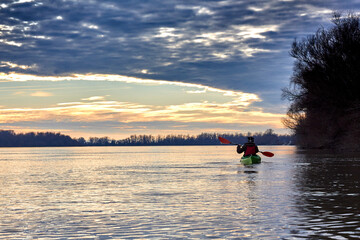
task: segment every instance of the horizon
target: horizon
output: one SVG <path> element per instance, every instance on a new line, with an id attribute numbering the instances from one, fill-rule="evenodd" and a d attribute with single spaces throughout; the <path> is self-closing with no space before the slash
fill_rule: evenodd
<path id="1" fill-rule="evenodd" d="M 154 0 L 148 2 L 134 1 L 127 3 L 116 1 L 64 1 L 7 0 L 0 4 L 0 128 L 17 132 L 57 132 L 74 137 L 108 137 L 117 139 L 135 135 L 199 134 L 203 132 L 262 132 L 271 128 L 278 134 L 290 134 L 280 120 L 286 116 L 288 102 L 281 100 L 281 89 L 288 86 L 292 73 L 293 60 L 288 53 L 294 40 L 303 38 L 315 33 L 318 28 L 331 26 L 331 14 L 335 11 L 360 13 L 360 3 L 355 0 L 344 1 L 334 0 L 325 2 L 316 0 L 305 3 L 289 0 L 253 1 L 194 1 L 186 2 L 173 0 L 166 2 Z"/>
<path id="2" fill-rule="evenodd" d="M 227 133 L 203 133 L 196 135 L 173 134 L 171 135 L 132 135 L 126 138 L 120 139 L 109 138 L 108 136 L 98 137 L 90 137 L 86 139 L 82 137 L 76 138 L 56 132 L 41 132 L 17 133 L 12 130 L 0 130 L 0 147 L 34 147 L 87 146 L 163 146 L 186 145 L 236 145 L 242 143 L 248 142 L 249 134 L 235 133 L 225 134 Z M 262 133 L 258 132 L 251 135 L 259 145 L 293 145 L 295 141 L 294 135 L 280 135 L 275 133 L 271 128 Z"/>

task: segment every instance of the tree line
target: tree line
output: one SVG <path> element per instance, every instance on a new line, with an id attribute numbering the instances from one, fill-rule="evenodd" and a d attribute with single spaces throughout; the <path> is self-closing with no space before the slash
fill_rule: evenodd
<path id="1" fill-rule="evenodd" d="M 360 44 L 360 16 L 350 12 L 346 17 L 338 13 L 334 13 L 332 21 L 333 25 L 328 29 L 321 27 L 316 33 L 298 41 L 294 40 L 290 54 L 295 59 L 293 76 L 291 78 L 289 87 L 283 89 L 283 97 L 291 102 L 284 124 L 295 132 L 298 145 L 307 148 L 326 148 L 342 150 L 358 150 L 360 146 Z"/>
<path id="2" fill-rule="evenodd" d="M 16 133 L 12 130 L 0 130 L 0 147 L 31 147 L 72 146 L 155 146 L 178 145 L 219 145 L 220 143 L 218 139 L 219 136 L 223 137 L 235 143 L 241 144 L 246 142 L 248 136 L 253 136 L 257 144 L 262 145 L 287 145 L 294 144 L 294 135 L 277 135 L 271 128 L 262 133 L 248 134 L 236 133 L 231 134 L 229 133 L 222 134 L 216 133 L 202 133 L 198 135 L 184 135 L 180 134 L 176 135 L 159 135 L 155 136 L 151 135 L 132 135 L 127 138 L 119 140 L 112 139 L 108 137 L 90 137 L 87 141 L 84 137 L 76 138 L 71 138 L 70 136 L 59 133 L 49 132 Z"/>
<path id="3" fill-rule="evenodd" d="M 69 136 L 60 133 L 48 132 L 37 132 L 21 133 L 17 134 L 12 130 L 0 130 L 0 147 L 20 147 L 55 146 L 80 146 L 78 139 L 74 139 Z"/>

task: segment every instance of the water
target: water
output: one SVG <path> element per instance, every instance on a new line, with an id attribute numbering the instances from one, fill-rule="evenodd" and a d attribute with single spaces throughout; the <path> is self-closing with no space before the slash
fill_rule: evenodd
<path id="1" fill-rule="evenodd" d="M 240 164 L 234 146 L 192 146 L 188 147 L 94 147 L 72 148 L 0 148 L 0 239 L 200 239 L 341 239 L 360 238 L 360 158 L 355 157 L 337 158 L 330 154 L 299 151 L 293 146 L 265 146 L 260 149 L 276 153 L 274 158 L 263 157 L 263 161 L 260 165 L 246 167 Z"/>

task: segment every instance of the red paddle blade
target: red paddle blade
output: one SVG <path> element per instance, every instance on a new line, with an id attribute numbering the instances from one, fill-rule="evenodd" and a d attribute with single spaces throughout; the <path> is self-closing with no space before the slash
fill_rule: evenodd
<path id="1" fill-rule="evenodd" d="M 269 152 L 261 152 L 262 154 L 268 157 L 272 157 L 275 155 L 273 153 Z"/>
<path id="2" fill-rule="evenodd" d="M 218 137 L 219 141 L 224 144 L 230 144 L 232 143 L 228 140 L 224 138 L 220 137 Z"/>

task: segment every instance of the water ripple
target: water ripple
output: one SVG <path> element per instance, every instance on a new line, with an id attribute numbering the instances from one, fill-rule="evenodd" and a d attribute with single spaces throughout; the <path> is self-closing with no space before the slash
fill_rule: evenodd
<path id="1" fill-rule="evenodd" d="M 242 166 L 233 148 L 227 147 L 197 147 L 162 147 L 146 148 L 142 147 L 120 148 L 54 148 L 0 149 L 0 190 L 0 239 L 213 239 L 347 239 L 360 237 L 359 159 L 355 158 L 348 159 L 345 166 L 335 158 L 319 155 L 308 155 L 305 151 L 299 152 L 290 146 L 268 147 L 276 156 L 270 159 L 264 158 L 262 164 L 249 167 Z"/>

